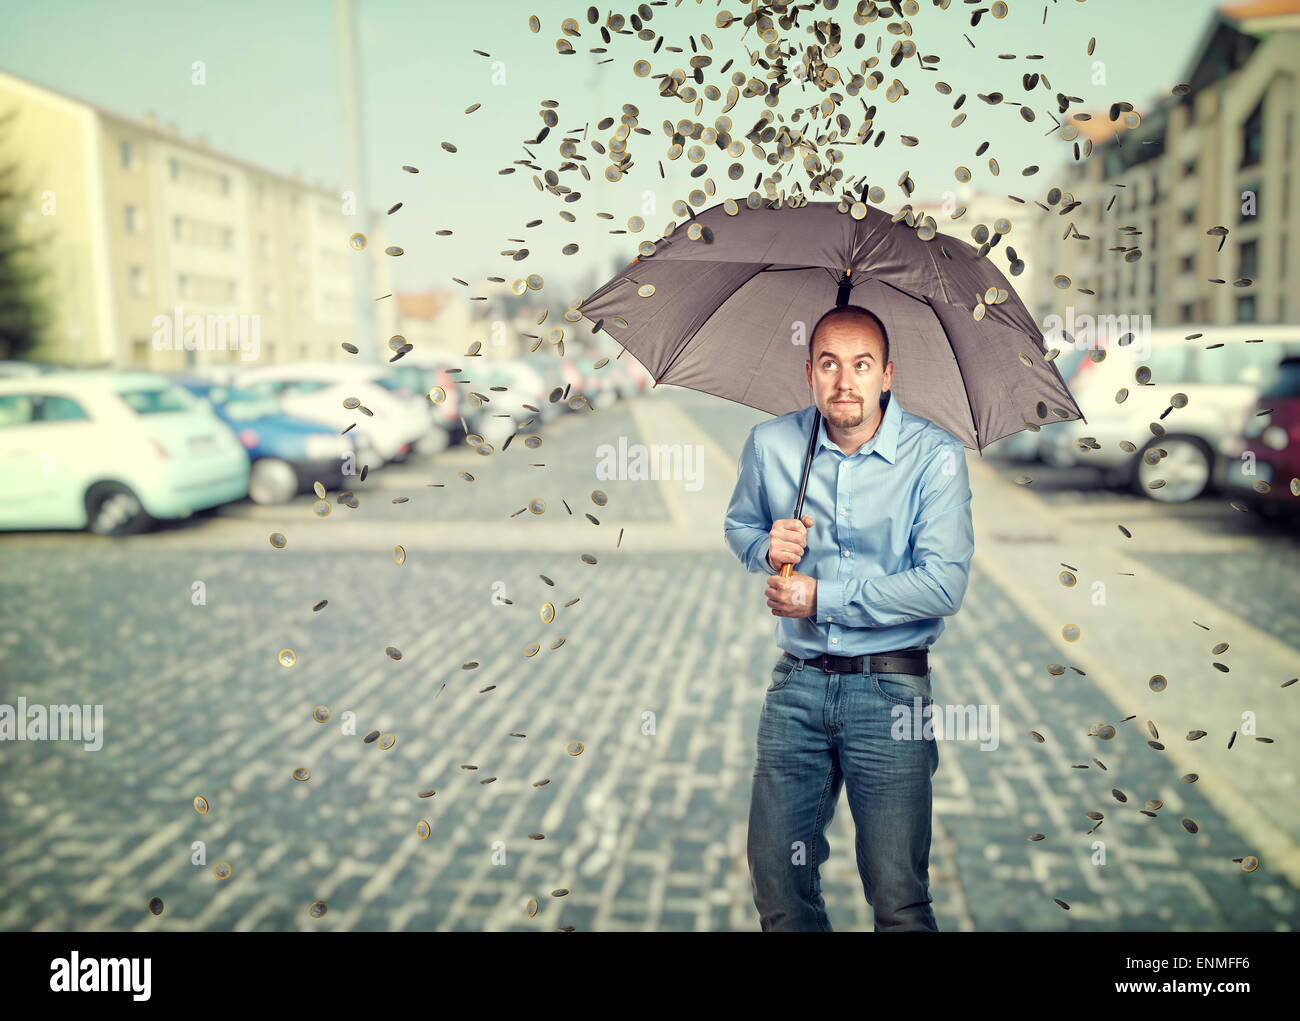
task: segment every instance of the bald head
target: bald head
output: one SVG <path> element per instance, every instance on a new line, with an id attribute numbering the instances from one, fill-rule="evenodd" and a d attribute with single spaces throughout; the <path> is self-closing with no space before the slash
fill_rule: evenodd
<path id="1" fill-rule="evenodd" d="M 887 333 L 882 321 L 870 311 L 860 306 L 851 305 L 833 307 L 817 321 L 809 338 L 809 360 L 816 361 L 816 344 L 820 333 L 823 337 L 829 328 L 838 334 L 848 331 L 870 338 L 879 337 L 879 343 L 882 347 L 880 366 L 889 364 L 889 342 Z"/>

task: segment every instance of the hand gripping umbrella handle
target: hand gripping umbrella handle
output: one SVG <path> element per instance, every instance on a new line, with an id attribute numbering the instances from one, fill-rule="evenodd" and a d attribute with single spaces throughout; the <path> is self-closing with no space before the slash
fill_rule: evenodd
<path id="1" fill-rule="evenodd" d="M 793 517 L 798 521 L 802 516 L 802 510 L 810 468 L 819 432 L 821 420 L 821 414 L 819 409 L 815 409 L 803 467 L 801 481 Z M 783 564 L 780 573 L 780 577 L 789 577 L 793 570 L 793 564 Z"/>

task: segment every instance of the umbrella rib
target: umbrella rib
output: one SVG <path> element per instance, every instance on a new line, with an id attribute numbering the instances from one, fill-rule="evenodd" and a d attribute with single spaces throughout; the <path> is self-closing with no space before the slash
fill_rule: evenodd
<path id="1" fill-rule="evenodd" d="M 944 327 L 943 334 L 948 343 L 961 379 L 963 392 L 967 400 L 968 412 L 972 425 L 972 430 L 976 439 L 976 449 L 982 458 L 982 448 L 983 444 L 979 434 L 978 425 L 975 420 L 970 400 L 970 394 L 965 381 L 960 361 L 952 347 L 951 340 L 948 335 L 948 331 Z M 934 313 L 933 303 L 927 299 L 926 303 Z M 944 322 L 936 314 L 936 318 L 942 327 Z"/>

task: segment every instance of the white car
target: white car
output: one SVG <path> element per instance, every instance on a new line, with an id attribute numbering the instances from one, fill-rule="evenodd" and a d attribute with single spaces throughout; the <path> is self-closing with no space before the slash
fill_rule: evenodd
<path id="1" fill-rule="evenodd" d="M 88 528 L 98 534 L 122 534 L 142 530 L 153 519 L 185 518 L 195 512 L 247 496 L 251 466 L 246 449 L 206 403 L 152 372 L 69 371 L 0 381 L 0 470 L 3 474 L 4 499 L 0 501 L 0 529 Z"/>
<path id="2" fill-rule="evenodd" d="M 1246 323 L 1233 326 L 1186 326 L 1151 330 L 1147 352 L 1141 337 L 1125 348 L 1103 343 L 1106 353 L 1102 361 L 1085 358 L 1070 380 L 1070 387 L 1087 421 L 1058 422 L 1040 432 L 1040 457 L 1054 467 L 1085 465 L 1108 469 L 1114 480 L 1126 482 L 1139 494 L 1164 502 L 1181 502 L 1199 497 L 1211 483 L 1216 453 L 1227 440 L 1239 436 L 1252 412 L 1256 394 L 1273 377 L 1283 356 L 1300 353 L 1300 326 L 1264 326 Z M 1165 413 L 1176 393 L 1186 396 L 1186 406 Z M 1138 383 L 1137 374 L 1142 366 L 1150 370 L 1150 383 Z M 1129 392 L 1121 403 L 1115 399 L 1122 387 Z M 1129 441 L 1136 449 L 1127 453 L 1119 444 Z M 1161 480 L 1165 484 L 1152 490 L 1150 483 Z M 1097 447 L 1081 441 L 1090 436 Z M 1165 432 L 1157 436 L 1153 423 Z"/>
<path id="3" fill-rule="evenodd" d="M 345 363 L 293 363 L 259 367 L 236 372 L 231 382 L 237 386 L 276 396 L 285 412 L 299 417 L 328 423 L 342 430 L 352 424 L 363 431 L 379 458 L 386 462 L 404 458 L 432 429 L 430 416 L 420 402 L 391 392 L 376 381 L 384 373 L 383 366 L 356 366 Z M 354 396 L 372 415 L 344 407 L 344 400 Z"/>

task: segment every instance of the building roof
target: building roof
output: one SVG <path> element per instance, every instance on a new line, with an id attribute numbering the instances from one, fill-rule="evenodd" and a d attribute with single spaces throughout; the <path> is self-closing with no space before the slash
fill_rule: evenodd
<path id="1" fill-rule="evenodd" d="M 395 293 L 398 314 L 406 318 L 434 320 L 447 305 L 452 297 L 447 291 L 426 291 L 421 292 Z"/>
<path id="2" fill-rule="evenodd" d="M 1262 19 L 1300 15 L 1300 0 L 1242 0 L 1242 2 L 1220 4 L 1217 12 L 1222 16 L 1238 22 L 1256 19 Z"/>
<path id="3" fill-rule="evenodd" d="M 0 80 L 7 77 L 40 91 L 46 92 L 90 109 L 101 117 L 110 119 L 138 131 L 181 148 L 229 163 L 261 176 L 268 177 L 310 193 L 336 198 L 339 190 L 314 185 L 279 172 L 273 171 L 245 160 L 211 148 L 205 143 L 187 140 L 143 119 L 135 119 L 104 108 L 84 98 L 8 72 L 0 69 Z"/>

